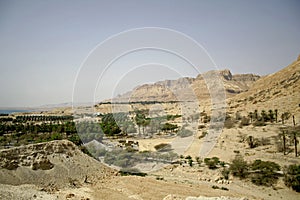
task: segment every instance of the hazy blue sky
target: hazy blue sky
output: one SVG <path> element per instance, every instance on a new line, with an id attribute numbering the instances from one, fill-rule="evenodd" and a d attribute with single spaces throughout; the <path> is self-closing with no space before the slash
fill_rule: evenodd
<path id="1" fill-rule="evenodd" d="M 98 44 L 110 36 L 129 29 L 144 27 L 160 27 L 173 29 L 181 32 L 193 38 L 207 50 L 219 68 L 228 68 L 234 73 L 254 73 L 262 75 L 275 72 L 293 62 L 300 53 L 300 0 L 270 0 L 246 1 L 242 0 L 230 1 L 221 0 L 217 1 L 184 0 L 153 0 L 90 1 L 62 0 L 56 1 L 28 0 L 24 1 L 0 0 L 0 94 L 0 107 L 7 106 L 33 106 L 56 103 L 71 102 L 72 98 L 73 85 L 78 69 L 91 50 Z M 176 74 L 172 73 L 165 77 L 161 74 L 168 74 L 162 67 L 162 73 L 156 76 L 152 72 L 151 77 L 145 76 L 145 83 L 166 78 L 176 78 Z M 129 82 L 139 74 L 131 73 L 132 78 L 126 77 L 127 82 L 120 88 L 132 87 L 143 80 Z M 107 98 L 108 94 L 104 90 L 103 94 L 96 94 L 97 98 Z M 197 76 L 188 70 L 185 75 Z M 112 89 L 117 85 L 110 85 Z M 113 69 L 117 72 L 117 66 Z M 107 91 L 111 90 L 108 85 Z M 158 69 L 158 65 L 153 68 Z"/>

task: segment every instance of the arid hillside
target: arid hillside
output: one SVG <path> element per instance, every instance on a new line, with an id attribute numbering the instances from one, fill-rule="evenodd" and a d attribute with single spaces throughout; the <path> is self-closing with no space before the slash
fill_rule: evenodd
<path id="1" fill-rule="evenodd" d="M 294 115 L 299 115 L 300 111 L 300 59 L 296 60 L 288 66 L 277 72 L 263 77 L 258 80 L 250 87 L 248 91 L 243 92 L 233 97 L 228 101 L 229 109 L 240 110 L 254 111 L 254 109 L 261 110 L 276 109 L 281 112 L 288 112 Z"/>
<path id="2" fill-rule="evenodd" d="M 67 190 L 79 188 L 85 185 L 95 183 L 102 179 L 113 176 L 116 172 L 90 157 L 80 151 L 76 145 L 69 141 L 66 140 L 54 141 L 23 146 L 15 148 L 0 150 L 0 199 L 34 199 L 34 194 L 37 199 L 40 196 L 47 199 L 57 199 L 50 195 L 46 193 L 61 192 L 64 200 L 65 198 L 64 188 Z M 91 196 L 79 190 L 78 190 L 77 193 L 81 193 L 81 198 Z M 13 185 L 15 189 L 11 189 L 12 185 Z"/>

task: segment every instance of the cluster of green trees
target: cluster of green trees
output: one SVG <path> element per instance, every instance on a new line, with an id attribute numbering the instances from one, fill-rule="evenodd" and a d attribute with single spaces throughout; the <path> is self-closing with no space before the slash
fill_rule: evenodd
<path id="1" fill-rule="evenodd" d="M 41 121 L 68 121 L 73 120 L 73 116 L 69 115 L 57 115 L 59 116 L 51 115 L 24 115 L 20 116 L 16 116 L 14 122 L 17 122 L 24 123 L 28 121 L 36 121 L 34 122 Z"/>
<path id="2" fill-rule="evenodd" d="M 225 123 L 224 127 L 226 128 L 230 128 L 234 127 L 235 123 L 240 122 L 240 127 L 247 126 L 251 124 L 255 126 L 265 126 L 266 122 L 277 123 L 281 121 L 282 124 L 285 124 L 286 120 L 288 120 L 292 115 L 288 112 L 284 112 L 280 114 L 276 108 L 274 111 L 271 109 L 267 111 L 263 110 L 260 113 L 258 110 L 254 110 L 254 112 L 249 112 L 247 116 L 241 116 L 239 112 L 235 113 L 235 117 L 233 117 L 227 114 L 225 119 Z"/>
<path id="3" fill-rule="evenodd" d="M 245 179 L 249 180 L 254 184 L 260 186 L 268 186 L 266 187 L 274 186 L 281 176 L 284 182 L 287 187 L 291 187 L 294 191 L 300 192 L 300 164 L 294 164 L 286 166 L 282 169 L 280 165 L 274 162 L 269 161 L 265 161 L 258 159 L 253 161 L 249 163 L 238 153 L 235 158 L 230 163 L 226 163 L 222 161 L 217 157 L 207 158 L 203 159 L 205 164 L 209 169 L 214 170 L 221 168 L 221 173 L 224 179 L 228 180 L 230 174 L 241 179 Z M 182 159 L 188 160 L 188 164 L 192 167 L 193 165 L 193 161 L 191 156 L 185 156 L 187 157 L 180 156 L 181 160 Z M 196 156 L 196 160 L 200 167 L 201 162 L 200 158 Z"/>
<path id="4" fill-rule="evenodd" d="M 278 179 L 283 175 L 280 173 L 281 167 L 277 163 L 269 161 L 256 160 L 249 164 L 240 156 L 238 154 L 232 162 L 230 166 L 230 171 L 233 176 L 240 177 L 241 179 L 245 179 L 250 178 L 251 182 L 257 185 L 272 186 L 277 183 Z M 300 192 L 300 165 L 293 164 L 288 166 L 284 167 L 283 172 L 284 172 L 283 177 L 284 182 L 287 187 L 291 187 L 294 191 Z"/>
<path id="5" fill-rule="evenodd" d="M 140 129 L 142 126 L 143 134 L 145 134 L 145 129 L 148 125 L 149 127 L 150 121 L 151 119 L 145 116 L 147 115 L 143 112 L 143 111 L 137 110 L 135 114 L 135 118 L 134 118 L 137 125 L 138 126 L 139 134 L 141 134 L 141 131 Z"/>
<path id="6" fill-rule="evenodd" d="M 5 134 L 16 133 L 21 133 L 23 134 L 32 133 L 36 134 L 41 133 L 49 133 L 54 132 L 71 134 L 72 133 L 76 133 L 76 129 L 75 124 L 74 122 L 66 122 L 62 124 L 54 123 L 40 123 L 42 124 L 36 123 L 37 124 L 31 123 L 1 123 L 0 126 L 0 136 Z"/>
<path id="7" fill-rule="evenodd" d="M 121 133 L 121 130 L 118 125 L 112 113 L 111 113 L 104 115 L 102 118 L 100 125 L 103 132 L 105 134 L 109 136 L 117 135 L 117 134 Z"/>
<path id="8" fill-rule="evenodd" d="M 259 114 L 259 111 L 258 110 L 254 110 L 254 112 L 249 112 L 248 116 L 250 119 L 250 123 L 254 123 L 254 125 L 265 125 L 265 122 L 269 122 L 274 123 L 274 122 L 278 123 L 280 118 L 283 125 L 287 119 L 288 120 L 291 116 L 292 115 L 288 112 L 284 112 L 280 114 L 279 113 L 277 109 L 273 110 L 271 109 L 267 111 L 266 110 L 262 110 Z"/>
<path id="9" fill-rule="evenodd" d="M 181 101 L 131 101 L 129 102 L 102 102 L 97 105 L 95 105 L 95 107 L 98 107 L 98 105 L 111 104 L 123 104 L 127 105 L 138 104 L 147 105 L 156 104 L 171 103 L 177 103 Z"/>
<path id="10" fill-rule="evenodd" d="M 135 110 L 134 112 L 135 118 L 130 118 L 127 113 L 119 112 L 121 113 L 110 113 L 101 115 L 100 123 L 83 121 L 75 124 L 72 120 L 74 118 L 71 116 L 24 115 L 14 118 L 7 116 L 0 117 L 0 141 L 2 146 L 8 146 L 32 143 L 35 142 L 49 141 L 55 139 L 69 139 L 77 144 L 81 145 L 81 139 L 84 143 L 94 139 L 101 141 L 104 135 L 109 136 L 119 136 L 137 132 L 136 127 L 137 126 L 140 134 L 142 128 L 144 135 L 146 131 L 154 133 L 158 131 L 162 131 L 166 132 L 177 131 L 179 127 L 174 124 L 168 123 L 167 120 L 173 120 L 181 116 L 179 115 L 169 115 L 162 117 L 151 119 L 147 117 L 149 110 Z M 182 135 L 188 134 L 185 130 Z"/>
<path id="11" fill-rule="evenodd" d="M 177 118 L 181 117 L 181 115 L 169 115 L 151 118 L 147 117 L 147 115 L 149 111 L 147 110 L 135 110 L 135 115 L 134 120 L 137 126 L 138 126 L 139 134 L 143 133 L 144 134 L 145 134 L 147 129 L 147 133 L 158 133 L 162 131 L 162 132 L 166 133 L 177 132 L 179 128 L 176 124 L 172 124 L 167 121 L 172 121 L 176 119 Z M 142 131 L 141 133 L 141 129 L 142 127 Z"/>
<path id="12" fill-rule="evenodd" d="M 44 123 L 40 124 L 28 123 L 13 123 L 9 124 L 5 123 L 0 124 L 0 146 L 18 146 L 24 144 L 44 142 L 55 140 L 67 139 L 73 142 L 77 145 L 81 145 L 83 140 L 84 144 L 85 143 L 95 139 L 96 140 L 101 141 L 103 137 L 103 134 L 99 124 L 90 122 L 81 122 L 76 124 L 70 121 L 60 124 L 56 123 Z"/>

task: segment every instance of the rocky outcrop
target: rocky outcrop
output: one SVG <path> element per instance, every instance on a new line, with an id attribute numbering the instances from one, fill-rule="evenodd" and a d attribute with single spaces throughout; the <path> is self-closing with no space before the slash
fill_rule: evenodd
<path id="1" fill-rule="evenodd" d="M 231 70 L 226 69 L 224 70 L 219 71 L 219 73 L 224 79 L 229 81 L 232 80 L 232 75 L 230 71 Z"/>
<path id="2" fill-rule="evenodd" d="M 11 149 L 1 150 L 0 153 L 0 168 L 2 168 L 10 170 L 14 170 L 21 166 L 31 167 L 34 170 L 48 170 L 53 168 L 54 164 L 50 162 L 47 156 L 53 154 L 66 154 L 69 156 L 73 156 L 73 151 L 75 150 L 76 146 L 72 143 L 68 141 L 58 142 L 54 142 L 34 144 L 26 146 L 19 147 Z"/>
<path id="3" fill-rule="evenodd" d="M 259 79 L 260 77 L 260 76 L 252 74 L 237 74 L 232 76 L 232 80 L 240 82 L 252 82 L 252 83 Z"/>

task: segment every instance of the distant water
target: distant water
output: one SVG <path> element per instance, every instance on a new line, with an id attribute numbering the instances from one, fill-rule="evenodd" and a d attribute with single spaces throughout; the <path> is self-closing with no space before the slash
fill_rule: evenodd
<path id="1" fill-rule="evenodd" d="M 17 109 L 13 110 L 4 110 L 0 109 L 0 114 L 8 114 L 22 112 L 32 112 L 32 110 L 15 110 Z"/>

